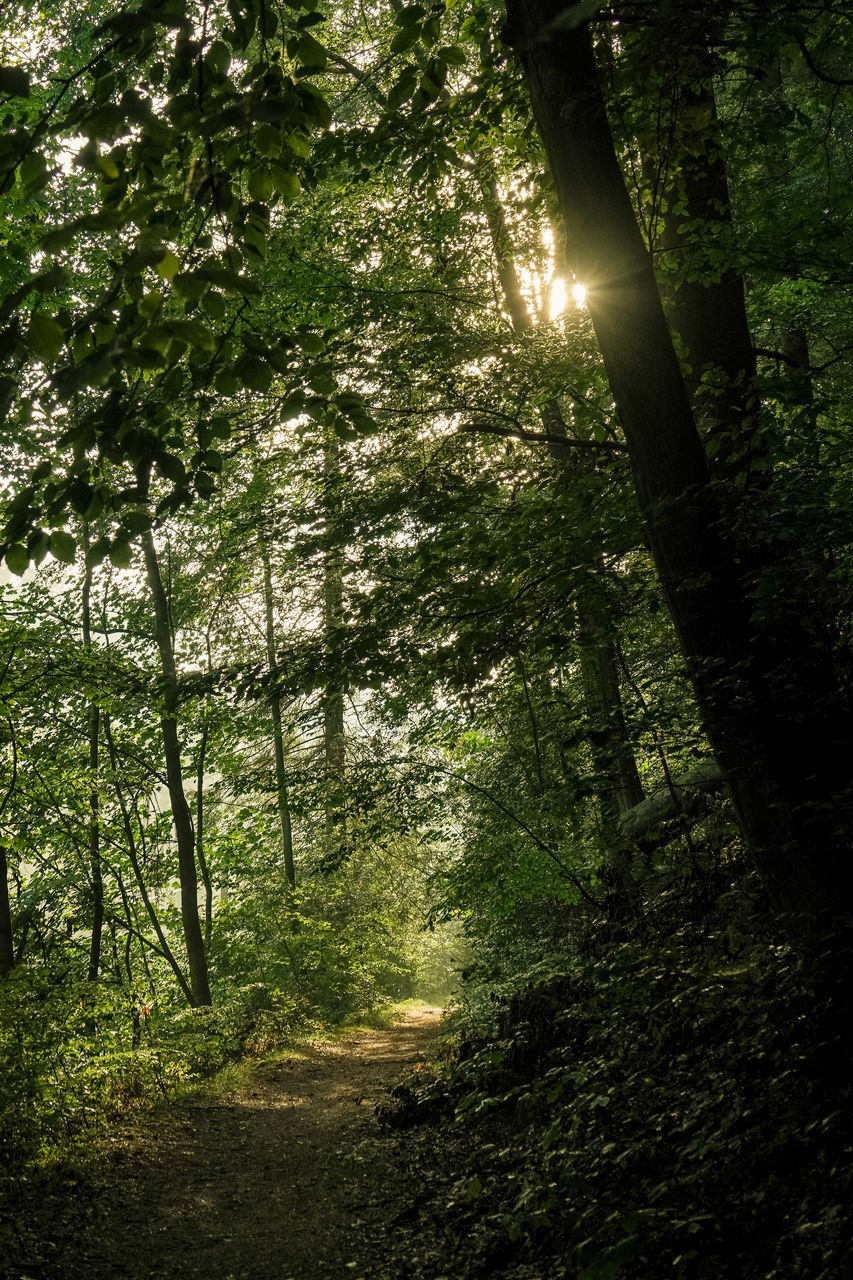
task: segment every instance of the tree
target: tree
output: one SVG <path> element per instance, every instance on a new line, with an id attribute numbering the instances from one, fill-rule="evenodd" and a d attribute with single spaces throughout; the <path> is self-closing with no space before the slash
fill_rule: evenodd
<path id="1" fill-rule="evenodd" d="M 757 572 L 745 550 L 723 525 L 723 504 L 705 455 L 649 258 L 623 181 L 606 116 L 589 28 L 582 12 L 565 14 L 557 4 L 510 0 L 507 33 L 524 66 L 534 112 L 553 176 L 566 226 L 566 250 L 577 278 L 586 284 L 589 309 L 629 448 L 638 496 L 661 583 L 712 745 L 726 773 L 746 838 L 775 906 L 791 913 L 848 910 L 852 902 L 848 847 L 851 817 L 849 713 L 840 653 L 830 654 L 826 633 L 796 611 L 803 598 L 795 579 L 803 566 L 765 554 Z M 756 597 L 763 586 L 771 599 L 760 617 Z M 791 608 L 785 583 L 794 576 L 796 603 Z"/>
<path id="2" fill-rule="evenodd" d="M 209 1005 L 211 1001 L 207 962 L 198 909 L 198 882 L 195 843 L 190 812 L 183 786 L 183 773 L 178 725 L 178 681 L 167 597 L 164 587 L 153 533 L 149 530 L 142 535 L 146 572 L 154 616 L 154 630 L 162 671 L 162 708 L 161 723 L 168 787 L 177 846 L 181 892 L 181 911 L 193 999 L 195 1005 Z"/>

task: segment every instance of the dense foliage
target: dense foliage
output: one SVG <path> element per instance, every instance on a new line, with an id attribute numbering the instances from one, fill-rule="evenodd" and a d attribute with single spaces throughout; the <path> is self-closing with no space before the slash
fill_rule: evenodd
<path id="1" fill-rule="evenodd" d="M 322 6 L 322 0 L 101 0 L 45 3 L 5 6 L 0 27 L 0 395 L 3 511 L 0 634 L 0 1116 L 16 1162 L 44 1153 L 112 1110 L 155 1095 L 301 1027 L 464 978 L 463 1006 L 509 1000 L 492 1042 L 446 1086 L 468 1112 L 509 1105 L 532 1074 L 525 1192 L 488 1210 L 512 1243 L 552 1227 L 553 1187 L 583 1190 L 577 1273 L 613 1276 L 650 1210 L 623 1192 L 652 1148 L 679 1170 L 685 1204 L 695 1180 L 739 1176 L 717 1148 L 748 1107 L 750 1134 L 787 1133 L 786 1072 L 819 1075 L 827 1063 L 791 1058 L 790 1026 L 831 1009 L 831 992 L 809 1003 L 803 948 L 843 927 L 853 908 L 850 470 L 851 23 L 841 4 L 554 3 L 544 0 Z M 666 1258 L 719 1257 L 712 1219 L 682 1217 L 651 1232 Z M 754 915 L 696 920 L 692 907 L 750 869 L 760 889 Z M 532 973 L 558 972 L 560 1034 L 515 1000 Z M 603 1109 L 625 1117 L 625 1158 L 595 1165 Z M 771 1062 L 779 1088 L 758 1108 L 744 1082 L 749 1054 Z M 673 897 L 646 932 L 638 921 L 663 884 Z M 684 1102 L 704 1044 L 699 1116 Z M 542 1117 L 584 1079 L 580 1110 Z M 690 1043 L 670 1044 L 679 1009 L 690 1008 Z M 758 1196 L 771 1199 L 766 1161 L 747 1173 Z M 717 1034 L 743 1004 L 742 1044 Z M 835 1255 L 828 1261 L 788 1251 L 828 1278 Z M 638 1090 L 655 1121 L 630 1112 Z M 826 1118 L 810 1094 L 808 1125 Z"/>
<path id="2" fill-rule="evenodd" d="M 763 932 L 761 896 L 752 877 L 719 873 L 687 891 L 674 886 L 645 904 L 645 921 L 617 930 L 587 916 L 570 954 L 541 967 L 513 997 L 468 1002 L 457 1014 L 444 1065 L 400 1084 L 384 1113 L 422 1187 L 421 1214 L 441 1217 L 462 1277 L 483 1275 L 604 1278 L 645 1276 L 763 1278 L 799 1275 L 825 1280 L 847 1273 L 851 1260 L 850 1167 L 843 1119 L 851 1097 L 844 1064 L 850 1052 L 849 1020 L 841 1012 L 849 953 L 834 935 L 804 956 Z M 419 1274 L 434 1274 L 414 1235 L 396 1245 L 420 1258 Z"/>

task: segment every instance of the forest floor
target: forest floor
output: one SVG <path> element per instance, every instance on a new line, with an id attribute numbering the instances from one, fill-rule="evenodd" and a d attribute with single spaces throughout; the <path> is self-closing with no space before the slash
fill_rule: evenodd
<path id="1" fill-rule="evenodd" d="M 391 1280 L 411 1274 L 406 1263 L 389 1255 L 388 1242 L 397 1222 L 410 1218 L 419 1191 L 400 1144 L 381 1132 L 374 1110 L 400 1074 L 416 1069 L 438 1027 L 441 1010 L 424 1006 L 407 1012 L 388 1028 L 346 1032 L 332 1040 L 269 1056 L 243 1070 L 231 1090 L 219 1084 L 115 1127 L 91 1167 L 22 1184 L 8 1223 L 0 1225 L 0 1274 L 6 1280 L 83 1280 L 94 1277 L 171 1280 L 311 1280 L 338 1277 Z"/>

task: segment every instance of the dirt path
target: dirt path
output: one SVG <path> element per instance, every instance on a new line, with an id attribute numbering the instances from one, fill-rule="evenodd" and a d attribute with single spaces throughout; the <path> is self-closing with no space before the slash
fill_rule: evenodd
<path id="1" fill-rule="evenodd" d="M 10 1280 L 61 1280 L 120 1277 L 138 1280 L 309 1280 L 338 1277 L 397 1280 L 409 1273 L 404 1264 L 389 1259 L 386 1243 L 396 1221 L 407 1219 L 418 1190 L 395 1157 L 395 1145 L 382 1137 L 373 1110 L 393 1081 L 420 1059 L 439 1022 L 440 1010 L 424 1008 L 408 1013 L 389 1029 L 354 1033 L 334 1042 L 312 1045 L 299 1056 L 259 1065 L 234 1094 L 192 1098 L 140 1123 L 130 1132 L 118 1133 L 93 1184 L 68 1184 L 19 1216 L 12 1251 L 0 1268 Z"/>

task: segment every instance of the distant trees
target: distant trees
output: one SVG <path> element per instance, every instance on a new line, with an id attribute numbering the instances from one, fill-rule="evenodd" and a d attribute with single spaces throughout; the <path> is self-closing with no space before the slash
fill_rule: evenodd
<path id="1" fill-rule="evenodd" d="M 235 885 L 264 884 L 263 930 L 297 946 L 300 891 L 414 835 L 455 855 L 443 887 L 456 906 L 594 898 L 616 862 L 627 886 L 636 871 L 621 819 L 644 795 L 712 750 L 722 765 L 747 842 L 776 908 L 809 914 L 849 906 L 850 760 L 848 354 L 849 167 L 838 122 L 848 122 L 847 25 L 831 4 L 809 29 L 796 6 L 771 7 L 770 25 L 728 5 L 608 8 L 534 0 L 445 9 L 439 3 L 325 11 L 309 0 L 283 7 L 237 0 L 225 12 L 171 0 L 92 13 L 79 56 L 59 39 L 65 8 L 49 4 L 42 62 L 23 67 L 23 10 L 7 14 L 0 91 L 8 118 L 0 149 L 0 207 L 10 252 L 0 288 L 0 399 L 6 479 L 2 553 L 26 626 L 8 631 L 2 827 L 12 905 L 0 901 L 0 966 L 8 969 L 46 921 L 26 898 L 51 883 L 47 952 L 65 925 L 75 956 L 85 933 L 90 977 L 164 963 L 195 1004 L 204 1005 L 251 912 Z M 63 658 L 55 775 L 36 701 L 47 634 L 57 652 L 82 635 L 84 659 Z M 554 304 L 570 270 L 586 290 L 586 308 Z M 183 945 L 176 942 L 170 828 L 180 877 Z M 788 138 L 794 175 L 781 171 L 773 129 Z M 166 546 L 176 550 L 172 581 L 160 565 Z M 303 974 L 295 949 L 280 963 Z"/>

